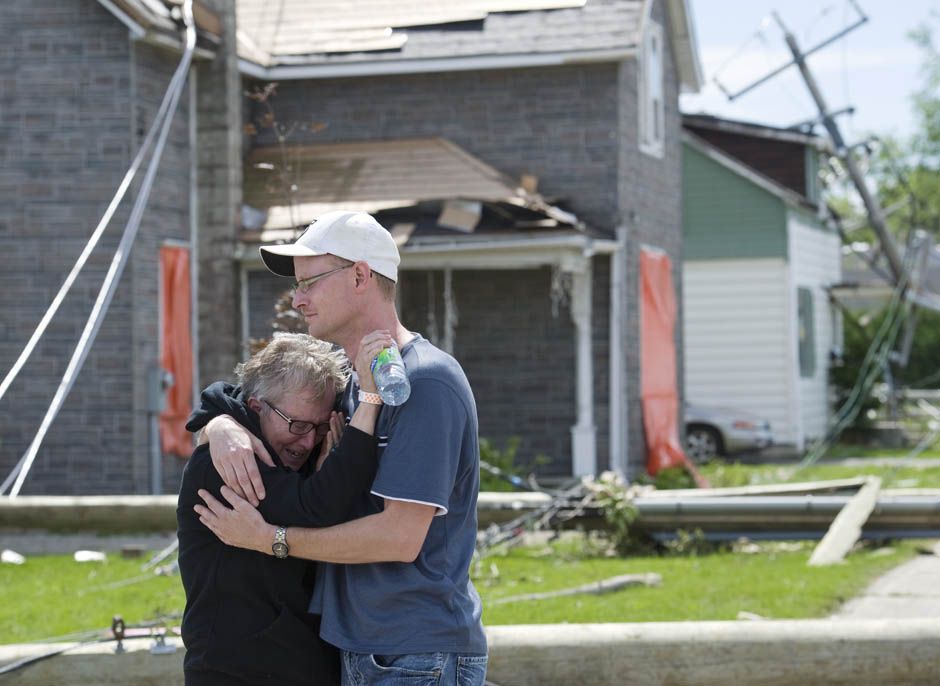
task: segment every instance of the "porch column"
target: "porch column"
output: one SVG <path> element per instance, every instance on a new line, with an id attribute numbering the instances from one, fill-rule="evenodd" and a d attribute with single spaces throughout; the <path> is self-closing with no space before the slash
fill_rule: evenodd
<path id="1" fill-rule="evenodd" d="M 571 429 L 572 439 L 572 468 L 574 476 L 595 475 L 597 466 L 596 453 L 596 428 L 594 422 L 592 336 L 592 267 L 590 257 L 585 257 L 572 272 L 571 315 L 576 331 L 575 335 L 576 349 L 576 388 L 577 422 Z"/>

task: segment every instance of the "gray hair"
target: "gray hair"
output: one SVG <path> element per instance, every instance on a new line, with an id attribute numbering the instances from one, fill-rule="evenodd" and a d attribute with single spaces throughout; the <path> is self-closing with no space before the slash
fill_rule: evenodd
<path id="1" fill-rule="evenodd" d="M 287 394 L 305 394 L 309 400 L 316 401 L 330 394 L 335 394 L 344 390 L 349 378 L 349 368 L 345 355 L 327 343 L 306 334 L 288 333 L 275 333 L 273 339 L 261 350 L 252 355 L 247 361 L 236 366 L 235 372 L 241 383 L 245 397 L 264 398 L 276 402 Z"/>

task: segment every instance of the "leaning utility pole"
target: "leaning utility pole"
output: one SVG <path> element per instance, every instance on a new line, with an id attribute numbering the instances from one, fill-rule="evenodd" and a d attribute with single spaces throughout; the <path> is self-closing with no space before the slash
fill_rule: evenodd
<path id="1" fill-rule="evenodd" d="M 805 52 L 801 51 L 795 37 L 775 11 L 771 14 L 782 31 L 793 59 L 734 94 L 725 91 L 731 101 L 767 81 L 791 66 L 796 65 L 819 111 L 819 121 L 824 125 L 832 140 L 836 155 L 844 165 L 865 206 L 870 222 L 878 237 L 896 285 L 906 288 L 906 271 L 893 239 L 885 223 L 885 215 L 878 200 L 870 191 L 850 147 L 846 144 L 833 114 L 829 109 L 806 60 L 808 56 L 833 42 L 868 21 L 866 17 L 854 0 L 849 0 L 859 16 L 858 21 Z"/>

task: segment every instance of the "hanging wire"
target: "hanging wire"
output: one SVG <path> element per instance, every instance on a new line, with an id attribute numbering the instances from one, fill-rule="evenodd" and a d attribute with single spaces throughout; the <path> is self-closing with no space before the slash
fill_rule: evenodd
<path id="1" fill-rule="evenodd" d="M 824 6 L 814 15 L 810 19 L 803 31 L 803 35 L 804 39 L 807 43 L 811 42 L 813 33 L 827 16 L 836 8 L 835 4 L 829 4 Z"/>
<path id="2" fill-rule="evenodd" d="M 739 47 L 716 68 L 712 81 L 718 83 L 718 79 L 721 73 L 733 62 L 739 59 L 752 42 L 756 40 L 766 41 L 763 31 L 769 26 L 771 19 L 770 15 L 766 15 L 760 21 L 757 29 L 742 42 Z"/>
<path id="3" fill-rule="evenodd" d="M 784 79 L 777 79 L 776 83 L 781 92 L 785 94 L 798 111 L 805 109 L 807 104 L 806 100 L 801 100 L 785 83 Z M 769 41 L 763 35 L 762 40 L 763 52 L 762 54 L 768 70 L 776 69 L 780 67 L 780 63 L 776 59 L 776 57 L 771 54 Z"/>
<path id="4" fill-rule="evenodd" d="M 909 315 L 912 306 L 904 300 L 904 295 L 907 289 L 910 271 L 915 251 L 907 251 L 902 278 L 894 290 L 886 315 L 872 341 L 860 366 L 860 370 L 855 385 L 840 409 L 830 421 L 826 436 L 808 452 L 793 473 L 797 472 L 814 464 L 824 455 L 842 433 L 857 417 L 864 401 L 875 382 L 882 373 L 883 365 L 887 363 L 898 334 L 903 323 Z"/>
<path id="5" fill-rule="evenodd" d="M 843 96 L 845 104 L 848 106 L 852 101 L 850 89 L 850 81 L 848 71 L 848 45 L 847 41 L 843 41 L 841 46 L 842 50 L 842 66 Z M 853 138 L 857 137 L 857 132 L 854 125 L 854 108 L 849 110 L 848 121 L 848 127 Z M 842 25 L 848 25 L 849 19 L 849 2 L 844 2 L 842 6 Z"/>

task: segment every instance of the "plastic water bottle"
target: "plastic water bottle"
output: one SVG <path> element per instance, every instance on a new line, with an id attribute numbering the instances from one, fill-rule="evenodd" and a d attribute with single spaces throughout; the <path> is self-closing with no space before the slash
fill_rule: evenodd
<path id="1" fill-rule="evenodd" d="M 411 386 L 398 348 L 394 345 L 382 350 L 373 361 L 371 367 L 373 377 L 379 394 L 385 404 L 395 406 L 403 404 L 410 397 Z"/>

